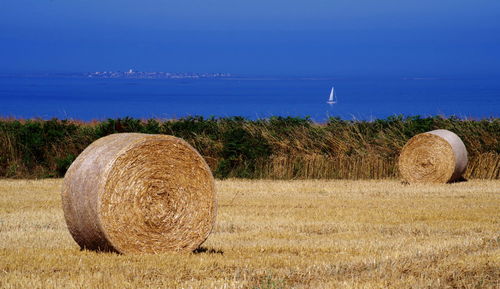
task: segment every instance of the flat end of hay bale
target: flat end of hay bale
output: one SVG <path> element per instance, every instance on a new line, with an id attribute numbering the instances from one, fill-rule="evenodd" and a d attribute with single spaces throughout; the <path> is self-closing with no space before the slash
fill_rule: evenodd
<path id="1" fill-rule="evenodd" d="M 461 177 L 465 170 L 467 162 L 467 152 L 463 143 L 457 135 L 447 130 L 436 130 L 416 135 L 411 138 L 403 148 L 398 161 L 398 166 L 402 179 L 410 183 L 443 183 L 455 181 Z"/>
<path id="2" fill-rule="evenodd" d="M 122 253 L 157 253 L 175 251 L 192 251 L 204 242 L 211 231 L 215 221 L 216 209 L 214 182 L 210 169 L 199 153 L 183 140 L 175 137 L 162 135 L 128 134 L 114 134 L 101 139 L 90 145 L 75 161 L 66 174 L 63 187 L 63 206 L 69 230 L 79 245 L 86 249 L 116 251 Z"/>

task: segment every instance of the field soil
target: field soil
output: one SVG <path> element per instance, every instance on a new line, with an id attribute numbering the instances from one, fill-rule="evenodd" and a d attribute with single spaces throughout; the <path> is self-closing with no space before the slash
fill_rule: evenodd
<path id="1" fill-rule="evenodd" d="M 240 180 L 217 181 L 219 208 L 217 222 L 213 232 L 201 248 L 190 254 L 126 255 L 81 251 L 70 235 L 66 227 L 61 206 L 60 193 L 61 179 L 40 180 L 0 180 L 0 288 L 500 288 L 500 180 L 479 180 L 443 185 L 406 185 L 396 180 L 350 181 L 301 180 L 297 181 Z"/>

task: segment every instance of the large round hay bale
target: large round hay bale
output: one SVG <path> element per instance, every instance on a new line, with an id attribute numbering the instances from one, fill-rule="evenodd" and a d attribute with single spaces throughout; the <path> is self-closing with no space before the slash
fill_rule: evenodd
<path id="1" fill-rule="evenodd" d="M 124 253 L 157 253 L 171 251 L 192 251 L 205 241 L 211 231 L 215 221 L 217 205 L 215 196 L 214 181 L 210 169 L 199 153 L 186 142 L 173 136 L 132 133 L 122 133 L 107 136 L 97 140 L 84 150 L 72 164 L 65 175 L 62 191 L 62 198 L 64 213 L 69 231 L 81 248 Z"/>
<path id="2" fill-rule="evenodd" d="M 460 179 L 466 168 L 468 160 L 466 147 L 460 138 L 453 132 L 446 130 L 440 129 L 416 135 L 410 139 L 403 148 L 399 158 L 399 170 L 401 175 L 404 180 L 410 183 L 419 183 L 423 182 L 430 183 L 441 183 L 452 182 Z"/>

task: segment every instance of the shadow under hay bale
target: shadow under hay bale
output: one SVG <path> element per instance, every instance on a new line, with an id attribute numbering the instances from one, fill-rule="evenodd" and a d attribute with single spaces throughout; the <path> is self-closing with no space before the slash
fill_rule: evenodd
<path id="1" fill-rule="evenodd" d="M 468 154 L 465 146 L 461 139 L 451 131 L 445 130 L 436 130 L 416 135 L 409 140 L 403 148 L 399 158 L 398 164 L 400 173 L 404 181 L 411 183 L 440 183 L 455 182 L 461 179 L 466 169 L 468 160 Z"/>
<path id="2" fill-rule="evenodd" d="M 192 252 L 195 254 L 200 254 L 204 253 L 209 254 L 217 254 L 224 255 L 224 251 L 220 250 L 213 249 L 209 249 L 205 247 L 199 247 Z"/>
<path id="3" fill-rule="evenodd" d="M 158 253 L 172 251 L 182 251 L 191 252 L 197 248 L 206 240 L 214 225 L 217 207 L 213 177 L 208 166 L 199 153 L 183 140 L 172 136 L 130 133 L 108 135 L 96 141 L 84 150 L 67 171 L 62 188 L 62 197 L 64 213 L 69 231 L 81 248 L 100 251 L 113 251 L 121 253 Z"/>

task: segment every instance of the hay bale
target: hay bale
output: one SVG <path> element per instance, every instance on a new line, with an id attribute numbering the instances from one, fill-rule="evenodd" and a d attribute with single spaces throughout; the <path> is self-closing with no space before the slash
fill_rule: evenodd
<path id="1" fill-rule="evenodd" d="M 399 170 L 401 175 L 404 180 L 410 183 L 417 183 L 421 182 L 434 183 L 441 183 L 452 182 L 460 179 L 466 168 L 468 160 L 466 147 L 460 138 L 454 133 L 450 131 L 440 129 L 416 135 L 410 139 L 403 148 L 399 158 Z"/>
<path id="2" fill-rule="evenodd" d="M 205 241 L 212 229 L 215 221 L 217 206 L 214 187 L 214 179 L 208 166 L 199 153 L 186 142 L 173 136 L 132 133 L 122 133 L 107 136 L 97 140 L 84 150 L 72 164 L 65 175 L 62 191 L 62 198 L 64 213 L 69 231 L 81 248 L 122 253 L 157 253 L 169 251 L 192 251 Z"/>

